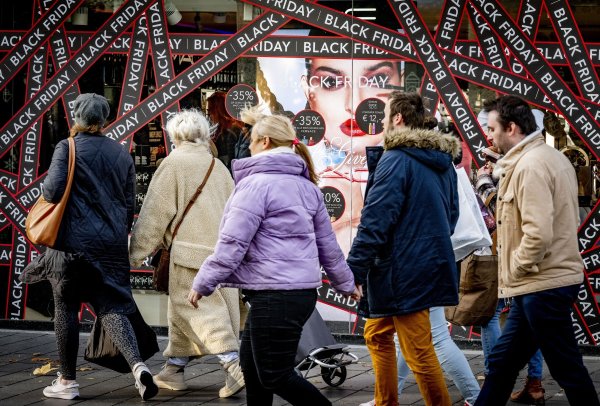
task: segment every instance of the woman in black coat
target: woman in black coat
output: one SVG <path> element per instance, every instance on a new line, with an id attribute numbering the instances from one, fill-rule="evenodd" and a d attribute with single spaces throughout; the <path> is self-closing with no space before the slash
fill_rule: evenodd
<path id="1" fill-rule="evenodd" d="M 102 135 L 101 130 L 109 113 L 109 105 L 104 97 L 92 93 L 80 95 L 75 102 L 75 124 L 70 132 L 75 142 L 75 170 L 69 198 L 63 217 L 56 244 L 46 255 L 65 255 L 65 267 L 52 270 L 55 276 L 51 279 L 55 303 L 55 329 L 61 366 L 58 378 L 43 391 L 46 397 L 72 399 L 79 395 L 75 372 L 79 333 L 78 311 L 81 302 L 90 302 L 103 327 L 130 365 L 141 397 L 145 400 L 154 396 L 158 390 L 147 367 L 140 356 L 136 339 L 128 315 L 137 311 L 130 287 L 130 268 L 128 256 L 128 233 L 133 222 L 135 187 L 135 171 L 133 161 L 127 150 L 117 142 Z M 69 150 L 69 142 L 65 139 L 57 143 L 43 188 L 44 198 L 51 202 L 59 202 L 66 187 Z"/>

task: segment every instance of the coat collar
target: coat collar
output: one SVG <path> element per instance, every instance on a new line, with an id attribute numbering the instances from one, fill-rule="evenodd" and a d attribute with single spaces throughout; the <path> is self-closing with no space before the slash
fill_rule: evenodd
<path id="1" fill-rule="evenodd" d="M 510 174 L 522 157 L 531 150 L 545 144 L 544 138 L 538 130 L 526 137 L 501 158 L 496 165 L 493 172 L 494 177 L 499 178 L 504 176 L 501 176 Z"/>
<path id="2" fill-rule="evenodd" d="M 210 149 L 209 149 L 208 145 L 201 144 L 194 142 L 186 141 L 182 141 L 179 146 L 174 149 L 175 152 L 176 150 L 183 151 L 205 151 L 209 153 L 210 153 Z"/>
<path id="3" fill-rule="evenodd" d="M 404 129 L 390 129 L 384 136 L 384 146 L 386 150 L 397 148 L 408 148 L 429 149 L 438 150 L 449 154 L 455 159 L 460 153 L 460 141 L 455 137 L 451 135 L 446 135 L 439 132 L 423 129 Z"/>
<path id="4" fill-rule="evenodd" d="M 252 156 L 248 158 L 240 159 L 236 159 L 232 161 L 233 176 L 236 184 L 245 178 L 258 173 L 283 174 L 302 176 L 310 180 L 308 169 L 304 160 L 297 153 L 264 153 Z"/>

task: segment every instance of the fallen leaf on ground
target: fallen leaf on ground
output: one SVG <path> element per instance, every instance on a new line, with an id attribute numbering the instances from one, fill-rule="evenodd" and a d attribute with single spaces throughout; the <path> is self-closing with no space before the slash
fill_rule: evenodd
<path id="1" fill-rule="evenodd" d="M 33 375 L 36 376 L 46 375 L 53 371 L 59 369 L 53 367 L 51 362 L 48 363 L 33 370 Z"/>
<path id="2" fill-rule="evenodd" d="M 81 367 L 76 369 L 78 370 L 76 371 L 89 371 L 94 369 L 90 367 Z"/>
<path id="3" fill-rule="evenodd" d="M 53 361 L 49 358 L 45 357 L 35 357 L 30 360 L 33 362 L 40 363 L 51 362 Z"/>

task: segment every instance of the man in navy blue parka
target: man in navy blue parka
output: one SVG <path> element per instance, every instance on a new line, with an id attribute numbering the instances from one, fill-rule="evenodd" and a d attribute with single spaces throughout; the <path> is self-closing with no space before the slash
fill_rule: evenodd
<path id="1" fill-rule="evenodd" d="M 459 216 L 456 172 L 451 162 L 460 152 L 460 143 L 455 137 L 422 128 L 425 112 L 420 95 L 413 93 L 395 92 L 391 94 L 385 108 L 384 129 L 384 152 L 375 170 L 373 183 L 369 189 L 357 234 L 348 258 L 348 263 L 354 274 L 357 285 L 367 285 L 368 306 L 360 308 L 367 319 L 364 336 L 372 357 L 376 378 L 375 396 L 377 404 L 395 404 L 393 386 L 397 385 L 395 369 L 396 362 L 393 334 L 397 332 L 403 354 L 416 379 L 426 404 L 450 405 L 450 400 L 440 366 L 433 348 L 429 318 L 429 307 L 455 305 L 458 301 L 458 276 L 450 238 Z"/>

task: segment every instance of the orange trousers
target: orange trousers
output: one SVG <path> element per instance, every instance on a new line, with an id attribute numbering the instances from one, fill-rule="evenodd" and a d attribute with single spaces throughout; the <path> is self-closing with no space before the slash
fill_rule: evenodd
<path id="1" fill-rule="evenodd" d="M 393 336 L 397 333 L 401 350 L 409 367 L 413 373 L 426 405 L 431 406 L 451 406 L 451 401 L 441 367 L 433 347 L 429 317 L 429 308 L 421 311 L 404 315 L 371 319 L 367 319 L 364 330 L 364 338 L 371 356 L 375 377 L 375 406 L 398 406 L 398 386 L 396 353 Z"/>

